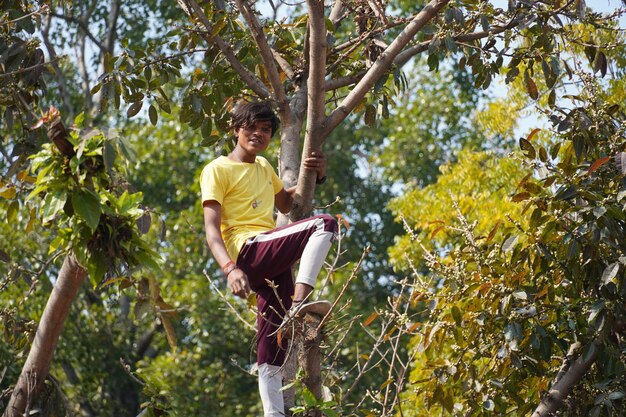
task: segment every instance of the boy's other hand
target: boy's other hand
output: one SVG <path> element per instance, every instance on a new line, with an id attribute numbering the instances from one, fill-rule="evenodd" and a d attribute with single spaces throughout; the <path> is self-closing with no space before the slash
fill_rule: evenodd
<path id="1" fill-rule="evenodd" d="M 232 292 L 237 296 L 245 299 L 251 291 L 249 285 L 247 276 L 241 269 L 237 268 L 232 271 L 228 276 L 228 284 Z"/>
<path id="2" fill-rule="evenodd" d="M 313 151 L 310 156 L 304 159 L 304 164 L 305 168 L 315 171 L 317 175 L 317 179 L 323 178 L 326 174 L 326 156 L 321 152 Z"/>

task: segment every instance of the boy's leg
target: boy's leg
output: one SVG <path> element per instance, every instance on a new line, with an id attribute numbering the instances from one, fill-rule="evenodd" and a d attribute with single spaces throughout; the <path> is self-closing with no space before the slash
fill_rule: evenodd
<path id="1" fill-rule="evenodd" d="M 312 288 L 315 286 L 315 281 L 338 229 L 336 220 L 331 215 L 323 214 L 299 221 L 261 234 L 247 241 L 241 250 L 237 263 L 240 268 L 247 274 L 250 281 L 250 285 L 253 290 L 266 285 L 265 279 L 277 276 L 290 269 L 297 260 L 302 258 L 296 282 L 305 284 Z"/>
<path id="2" fill-rule="evenodd" d="M 263 405 L 264 417 L 275 417 L 285 415 L 282 387 L 282 374 L 280 370 L 285 358 L 285 346 L 279 346 L 276 333 L 277 326 L 281 321 L 285 310 L 291 307 L 291 296 L 293 292 L 293 283 L 290 269 L 284 273 L 274 278 L 274 282 L 279 282 L 278 287 L 274 289 L 267 285 L 257 289 L 257 305 L 258 309 L 257 324 L 258 328 L 257 341 L 257 362 L 259 366 L 259 390 Z"/>
<path id="3" fill-rule="evenodd" d="M 282 320 L 283 314 L 291 308 L 293 291 L 294 290 L 292 277 L 290 269 L 282 274 L 273 278 L 278 287 L 274 289 L 267 285 L 256 290 L 258 315 L 257 318 L 257 363 L 260 365 L 264 363 L 280 366 L 283 364 L 285 356 L 285 346 L 279 346 L 277 336 L 275 333 Z"/>
<path id="4" fill-rule="evenodd" d="M 330 215 L 320 215 L 267 232 L 250 239 L 243 247 L 237 260 L 237 265 L 247 274 L 251 288 L 257 293 L 258 318 L 257 361 L 259 365 L 259 386 L 266 417 L 282 414 L 271 414 L 272 410 L 279 410 L 284 407 L 281 390 L 282 380 L 280 373 L 271 372 L 272 367 L 283 365 L 285 354 L 284 347 L 279 346 L 276 333 L 286 310 L 291 308 L 294 286 L 291 273 L 291 266 L 302 257 L 308 258 L 302 259 L 296 286 L 311 291 L 338 228 L 336 220 Z M 277 286 L 276 291 L 267 285 L 266 279 L 271 279 Z M 281 386 L 276 391 L 279 381 Z"/>
<path id="5" fill-rule="evenodd" d="M 264 363 L 258 367 L 259 373 L 259 390 L 262 401 L 264 413 L 264 417 L 279 417 L 285 415 L 282 387 L 282 374 L 279 366 L 271 365 Z"/>

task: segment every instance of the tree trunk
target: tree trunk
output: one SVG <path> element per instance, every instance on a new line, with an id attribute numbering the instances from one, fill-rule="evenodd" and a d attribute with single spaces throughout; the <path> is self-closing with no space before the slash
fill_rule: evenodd
<path id="1" fill-rule="evenodd" d="M 301 342 L 301 347 L 299 350 L 299 361 L 304 369 L 305 374 L 303 381 L 305 385 L 318 400 L 323 399 L 323 393 L 321 371 L 320 344 L 322 340 L 322 332 L 317 330 L 321 320 L 319 316 L 310 314 L 306 314 L 303 319 L 303 332 Z M 320 417 L 322 412 L 315 410 L 307 414 L 311 417 Z"/>
<path id="2" fill-rule="evenodd" d="M 86 270 L 78 264 L 73 254 L 69 254 L 65 259 L 39 323 L 31 349 L 10 399 L 9 403 L 3 415 L 5 417 L 20 417 L 24 415 L 29 415 L 29 409 L 35 402 L 44 384 L 59 337 L 73 301 L 86 275 Z"/>

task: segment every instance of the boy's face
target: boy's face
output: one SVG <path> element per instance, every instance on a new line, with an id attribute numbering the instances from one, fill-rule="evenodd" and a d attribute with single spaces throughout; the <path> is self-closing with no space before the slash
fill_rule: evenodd
<path id="1" fill-rule="evenodd" d="M 255 155 L 263 151 L 268 147 L 272 134 L 272 125 L 270 121 L 256 121 L 252 126 L 236 128 L 234 132 L 237 139 L 237 145 L 250 154 L 254 154 Z"/>

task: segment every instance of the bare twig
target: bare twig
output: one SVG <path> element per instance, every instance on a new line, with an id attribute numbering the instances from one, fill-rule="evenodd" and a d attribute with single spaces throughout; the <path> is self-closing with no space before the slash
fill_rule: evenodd
<path id="1" fill-rule="evenodd" d="M 202 271 L 208 280 L 219 296 L 227 305 L 239 320 L 243 323 L 250 329 L 256 333 L 256 327 L 243 318 L 239 312 L 224 294 L 220 291 L 218 287 L 210 277 L 206 271 Z"/>

